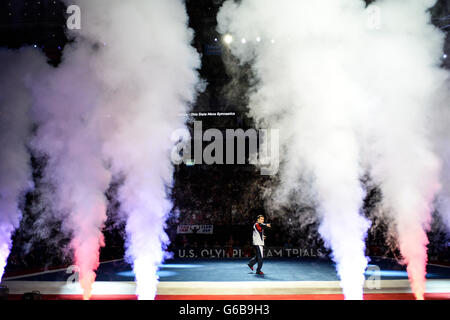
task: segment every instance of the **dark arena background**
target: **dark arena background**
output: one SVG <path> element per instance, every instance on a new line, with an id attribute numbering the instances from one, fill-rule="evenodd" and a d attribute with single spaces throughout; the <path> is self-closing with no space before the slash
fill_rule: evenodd
<path id="1" fill-rule="evenodd" d="M 450 58 L 450 1 L 350 0 L 293 1 L 219 0 L 134 0 L 130 1 L 76 0 L 0 0 L 0 257 L 0 299 L 95 300 L 415 300 L 450 300 Z M 265 232 L 262 274 L 248 264 L 259 248 L 254 246 L 255 236 L 262 240 Z M 264 215 L 264 223 L 257 223 L 257 216 Z M 271 161 L 262 163 L 264 151 Z"/>

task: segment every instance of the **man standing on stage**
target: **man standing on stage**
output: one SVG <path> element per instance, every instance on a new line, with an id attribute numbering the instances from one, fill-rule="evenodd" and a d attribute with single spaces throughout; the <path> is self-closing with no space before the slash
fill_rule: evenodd
<path id="1" fill-rule="evenodd" d="M 265 275 L 261 270 L 263 263 L 263 256 L 264 242 L 265 238 L 264 231 L 265 228 L 270 228 L 272 224 L 264 224 L 264 215 L 259 215 L 256 222 L 253 226 L 253 245 L 257 254 L 249 261 L 248 265 L 252 271 L 254 270 L 253 266 L 258 263 L 256 274 L 261 275 Z"/>

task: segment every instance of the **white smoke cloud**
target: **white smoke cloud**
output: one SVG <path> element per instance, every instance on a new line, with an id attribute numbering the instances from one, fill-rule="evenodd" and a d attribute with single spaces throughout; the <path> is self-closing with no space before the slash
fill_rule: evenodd
<path id="1" fill-rule="evenodd" d="M 362 299 L 364 276 L 367 260 L 364 255 L 366 232 L 370 224 L 360 213 L 364 192 L 359 180 L 368 171 L 382 190 L 385 215 L 393 219 L 400 249 L 406 261 L 414 292 L 419 299 L 424 290 L 426 254 L 426 231 L 429 224 L 432 200 L 438 190 L 439 160 L 433 151 L 427 126 L 433 107 L 433 100 L 447 75 L 438 67 L 442 54 L 443 34 L 429 24 L 430 18 L 426 11 L 435 1 L 379 1 L 375 3 L 378 10 L 367 10 L 363 1 L 340 0 L 296 1 L 243 0 L 239 5 L 230 0 L 225 3 L 218 16 L 219 32 L 232 34 L 236 40 L 230 44 L 231 52 L 243 62 L 250 62 L 258 83 L 250 95 L 250 112 L 262 126 L 281 128 L 280 137 L 285 153 L 277 201 L 286 201 L 289 191 L 295 190 L 310 194 L 317 208 L 321 236 L 332 250 L 345 296 L 350 299 Z M 370 16 L 374 12 L 381 15 L 376 19 Z"/>
<path id="2" fill-rule="evenodd" d="M 99 264 L 99 250 L 103 243 L 102 227 L 106 219 L 106 199 L 104 193 L 110 182 L 110 173 L 105 166 L 101 149 L 102 144 L 98 120 L 96 113 L 99 107 L 98 88 L 92 77 L 89 61 L 93 51 L 86 48 L 71 48 L 66 50 L 64 60 L 58 68 L 47 67 L 47 71 L 35 76 L 33 84 L 33 116 L 38 125 L 38 130 L 32 142 L 34 148 L 47 154 L 49 158 L 44 171 L 45 179 L 56 186 L 54 192 L 51 196 L 54 209 L 63 221 L 63 232 L 71 235 L 71 246 L 80 274 L 80 283 L 84 291 L 84 297 L 89 299 L 92 284 L 95 279 L 95 271 Z M 40 220 L 46 220 L 47 216 L 41 216 Z"/>
<path id="3" fill-rule="evenodd" d="M 77 1 L 81 8 L 82 28 L 79 33 L 82 44 L 99 43 L 98 51 L 91 57 L 89 67 L 99 86 L 98 96 L 101 106 L 98 110 L 99 128 L 102 134 L 103 154 L 110 164 L 112 173 L 125 175 L 125 180 L 119 191 L 121 210 L 126 214 L 127 248 L 127 257 L 133 265 L 137 283 L 137 293 L 140 299 L 153 299 L 156 293 L 157 279 L 156 271 L 164 256 L 164 248 L 169 240 L 164 231 L 165 221 L 171 207 L 166 190 L 172 183 L 173 168 L 170 159 L 170 152 L 172 147 L 171 136 L 173 131 L 184 126 L 185 119 L 178 115 L 185 114 L 196 95 L 196 87 L 199 80 L 196 69 L 200 66 L 199 56 L 191 46 L 192 32 L 187 26 L 187 14 L 182 0 L 125 1 L 117 1 Z"/>
<path id="4" fill-rule="evenodd" d="M 29 112 L 31 105 L 31 95 L 27 85 L 29 74 L 37 70 L 43 61 L 39 54 L 36 50 L 0 50 L 1 73 L 0 78 L 0 151 L 1 155 L 0 168 L 0 279 L 1 279 L 12 244 L 11 237 L 13 232 L 19 225 L 21 214 L 19 207 L 19 199 L 22 193 L 33 187 L 31 176 L 30 156 L 27 150 L 27 143 L 31 130 L 31 119 Z"/>
<path id="5" fill-rule="evenodd" d="M 55 69 L 45 64 L 40 54 L 8 55 L 4 57 L 8 68 L 2 76 L 1 90 L 6 94 L 2 97 L 2 152 L 5 156 L 0 168 L 1 184 L 1 244 L 2 271 L 11 245 L 10 237 L 20 218 L 17 201 L 19 194 L 26 186 L 30 172 L 25 144 L 30 120 L 26 113 L 32 102 L 32 120 L 39 126 L 31 142 L 35 151 L 48 157 L 39 193 L 45 201 L 46 208 L 38 208 L 41 215 L 34 225 L 43 227 L 51 220 L 63 220 L 63 233 L 72 236 L 70 246 L 80 273 L 80 282 L 84 292 L 84 298 L 89 298 L 99 262 L 100 247 L 104 245 L 102 230 L 107 217 L 105 192 L 110 184 L 112 174 L 124 176 L 125 180 L 119 191 L 118 196 L 126 223 L 128 260 L 133 264 L 137 282 L 137 293 L 141 299 L 154 299 L 156 292 L 158 266 L 163 260 L 168 238 L 164 231 L 165 221 L 172 206 L 166 191 L 172 183 L 173 168 L 170 159 L 172 133 L 185 125 L 185 118 L 179 114 L 186 114 L 195 97 L 199 80 L 197 70 L 200 66 L 199 56 L 191 46 L 193 35 L 187 24 L 187 14 L 182 0 L 87 1 L 79 0 L 74 2 L 81 7 L 82 29 L 75 32 L 76 40 L 64 50 L 63 62 Z M 26 86 L 31 89 L 30 97 L 23 93 L 28 89 L 21 83 L 25 70 L 31 74 Z M 40 239 L 50 235 L 47 228 L 37 231 Z M 30 68 L 30 64 L 40 66 L 39 70 Z M 14 80 L 7 83 L 8 77 Z"/>
<path id="6" fill-rule="evenodd" d="M 371 61 L 367 73 L 374 76 L 379 81 L 367 83 L 376 99 L 370 111 L 371 131 L 368 151 L 371 158 L 371 175 L 380 186 L 383 196 L 383 204 L 387 215 L 393 218 L 399 247 L 402 255 L 406 263 L 413 291 L 418 299 L 422 298 L 425 291 L 425 282 L 428 240 L 426 233 L 430 228 L 433 201 L 440 188 L 439 175 L 441 161 L 433 151 L 432 130 L 430 123 L 433 115 L 438 109 L 438 99 L 447 92 L 443 90 L 448 73 L 439 68 L 441 61 L 444 36 L 439 30 L 430 24 L 430 15 L 425 11 L 435 1 L 415 1 L 407 5 L 399 1 L 384 1 L 377 4 L 383 14 L 381 31 L 369 44 Z"/>

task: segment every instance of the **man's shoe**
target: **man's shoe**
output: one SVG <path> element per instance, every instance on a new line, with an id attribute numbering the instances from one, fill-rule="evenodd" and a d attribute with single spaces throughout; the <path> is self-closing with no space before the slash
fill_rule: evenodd
<path id="1" fill-rule="evenodd" d="M 261 271 L 257 271 L 256 274 L 259 275 L 263 275 L 265 274 Z"/>
<path id="2" fill-rule="evenodd" d="M 253 272 L 254 268 L 252 266 L 248 265 L 248 266 Z"/>

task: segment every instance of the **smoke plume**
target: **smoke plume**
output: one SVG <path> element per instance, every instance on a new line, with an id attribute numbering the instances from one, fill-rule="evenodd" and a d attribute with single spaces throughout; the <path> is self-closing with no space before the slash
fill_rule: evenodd
<path id="1" fill-rule="evenodd" d="M 185 120 L 183 116 L 196 96 L 197 70 L 201 64 L 198 54 L 190 45 L 193 35 L 187 25 L 188 19 L 183 1 L 177 0 L 138 0 L 127 1 L 79 1 L 82 17 L 82 28 L 78 33 L 79 45 L 83 47 L 96 45 L 96 53 L 82 61 L 89 61 L 90 74 L 86 74 L 85 82 L 94 77 L 98 89 L 87 92 L 95 94 L 91 99 L 97 99 L 96 128 L 101 134 L 103 157 L 107 160 L 112 173 L 124 176 L 124 181 L 118 192 L 121 209 L 125 214 L 127 238 L 127 258 L 133 265 L 137 283 L 137 293 L 140 299 L 153 299 L 156 293 L 158 265 L 163 261 L 165 247 L 169 242 L 164 230 L 166 218 L 172 206 L 167 194 L 167 189 L 172 183 L 173 168 L 170 159 L 170 152 L 173 144 L 170 139 L 173 130 L 184 127 Z"/>
<path id="2" fill-rule="evenodd" d="M 0 77 L 0 150 L 1 154 L 0 171 L 0 279 L 2 277 L 12 244 L 11 235 L 18 226 L 21 218 L 20 199 L 22 194 L 33 187 L 31 175 L 30 156 L 27 149 L 27 144 L 31 130 L 31 118 L 29 112 L 31 105 L 31 95 L 27 85 L 29 74 L 38 69 L 39 65 L 43 60 L 35 50 L 22 50 L 18 51 L 2 50 L 0 54 L 0 61 L 2 65 Z"/>
<path id="3" fill-rule="evenodd" d="M 368 172 L 382 191 L 384 216 L 393 223 L 392 228 L 407 266 L 412 288 L 417 298 L 422 298 L 425 287 L 426 245 L 433 200 L 439 188 L 439 176 L 440 162 L 433 149 L 428 123 L 435 106 L 435 97 L 439 94 L 447 74 L 439 68 L 443 44 L 443 34 L 431 25 L 427 10 L 435 1 L 417 0 L 407 2 L 396 0 L 378 1 L 368 7 L 360 0 L 279 1 L 243 0 L 239 4 L 230 0 L 225 2 L 218 16 L 219 31 L 234 36 L 229 50 L 243 63 L 250 63 L 257 83 L 250 93 L 250 113 L 262 127 L 280 128 L 280 141 L 285 155 L 276 197 L 277 202 L 287 201 L 289 194 L 295 191 L 315 204 L 320 225 L 319 231 L 327 246 L 331 249 L 345 297 L 350 300 L 363 298 L 364 272 L 368 262 L 365 256 L 365 238 L 370 222 L 360 214 L 365 192 L 360 180 Z"/>
<path id="4" fill-rule="evenodd" d="M 85 299 L 90 298 L 98 267 L 100 248 L 104 246 L 103 229 L 106 219 L 107 201 L 105 195 L 113 175 L 125 177 L 117 195 L 126 223 L 128 260 L 133 266 L 137 282 L 137 293 L 141 299 L 153 299 L 156 293 L 158 265 L 163 261 L 168 238 L 164 230 L 166 218 L 172 206 L 166 191 L 172 184 L 173 169 L 170 156 L 172 145 L 171 137 L 174 130 L 184 127 L 186 120 L 183 116 L 195 99 L 198 80 L 199 56 L 190 44 L 193 36 L 188 24 L 184 2 L 180 0 L 87 1 L 81 0 L 68 3 L 80 6 L 81 29 L 68 32 L 75 40 L 65 47 L 62 61 L 56 69 L 44 63 L 41 56 L 31 57 L 15 57 L 18 61 L 13 65 L 27 71 L 26 58 L 42 67 L 37 71 L 33 71 L 27 85 L 31 91 L 31 98 L 23 94 L 22 85 L 8 86 L 2 82 L 2 90 L 6 92 L 2 108 L 12 120 L 2 117 L 2 140 L 6 139 L 2 151 L 10 161 L 2 163 L 2 238 L 2 262 L 6 259 L 11 232 L 17 224 L 20 214 L 17 208 L 18 193 L 26 186 L 29 173 L 28 156 L 24 145 L 29 121 L 25 114 L 32 101 L 32 120 L 38 126 L 30 144 L 35 152 L 45 156 L 46 161 L 39 193 L 51 209 L 39 210 L 42 214 L 33 225 L 44 226 L 50 221 L 62 221 L 62 232 L 71 238 L 70 249 L 73 253 Z M 40 240 L 49 235 L 48 230 L 37 230 Z M 11 109 L 10 104 L 20 104 L 20 108 Z"/>
<path id="5" fill-rule="evenodd" d="M 80 282 L 85 300 L 90 297 L 93 283 L 95 279 L 95 271 L 98 267 L 100 247 L 104 245 L 102 230 L 106 217 L 106 199 L 104 193 L 110 183 L 110 173 L 105 166 L 101 150 L 102 144 L 96 113 L 99 107 L 98 96 L 98 88 L 92 77 L 89 61 L 92 51 L 84 48 L 71 48 L 66 50 L 64 60 L 58 68 L 48 67 L 48 70 L 37 75 L 32 87 L 34 100 L 33 115 L 38 127 L 37 133 L 33 138 L 32 144 L 35 149 L 48 155 L 48 159 L 44 172 L 45 179 L 56 186 L 51 196 L 53 209 L 63 219 L 63 232 L 72 236 L 70 246 L 73 252 L 75 263 L 78 268 Z M 46 220 L 47 216 L 41 216 L 39 220 Z"/>

